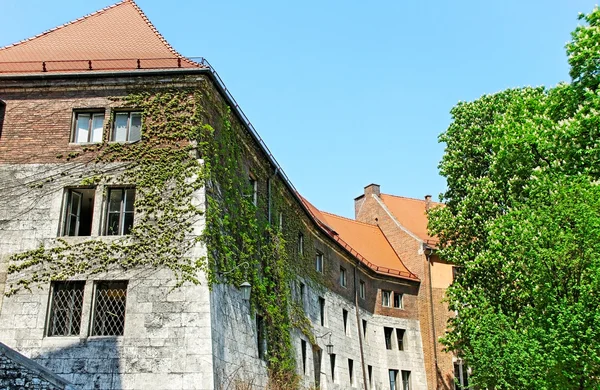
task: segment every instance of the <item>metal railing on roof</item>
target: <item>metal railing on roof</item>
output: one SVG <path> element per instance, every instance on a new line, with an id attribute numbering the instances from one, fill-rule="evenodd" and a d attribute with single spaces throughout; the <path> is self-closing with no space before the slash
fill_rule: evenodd
<path id="1" fill-rule="evenodd" d="M 331 234 L 328 228 L 323 226 L 320 220 L 304 203 L 299 197 L 299 193 L 270 150 L 228 89 L 220 76 L 208 61 L 203 57 L 170 57 L 168 58 L 135 58 L 125 59 L 65 60 L 33 61 L 7 62 L 0 62 L 0 74 L 5 73 L 17 74 L 67 72 L 121 71 L 176 69 L 185 69 L 204 68 L 210 72 L 230 103 L 233 109 L 260 145 L 278 171 L 283 180 L 297 198 L 300 204 L 314 221 L 352 255 L 369 268 L 376 272 L 399 276 L 418 280 L 418 276 L 409 271 L 403 271 L 375 265 L 355 250 L 336 234 Z"/>

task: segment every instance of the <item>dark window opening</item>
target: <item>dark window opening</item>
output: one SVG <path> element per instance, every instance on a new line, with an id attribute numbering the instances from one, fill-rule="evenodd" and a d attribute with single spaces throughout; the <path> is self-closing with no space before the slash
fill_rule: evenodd
<path id="1" fill-rule="evenodd" d="M 110 282 L 98 282 L 96 286 L 96 293 L 94 309 L 94 317 L 92 333 L 93 336 L 121 336 L 124 332 L 125 315 L 127 291 L 127 281 L 112 281 Z"/>
<path id="2" fill-rule="evenodd" d="M 403 308 L 403 294 L 395 292 L 393 294 L 393 307 L 396 308 Z"/>
<path id="3" fill-rule="evenodd" d="M 398 350 L 404 351 L 404 342 L 405 330 L 403 329 L 396 329 L 397 339 L 398 346 Z"/>
<path id="4" fill-rule="evenodd" d="M 344 309 L 343 310 L 343 319 L 344 333 L 347 334 L 347 327 L 348 311 Z"/>
<path id="5" fill-rule="evenodd" d="M 316 389 L 320 388 L 321 371 L 322 361 L 322 351 L 320 348 L 316 347 L 313 350 L 314 375 L 315 385 Z"/>
<path id="6" fill-rule="evenodd" d="M 348 367 L 349 373 L 350 385 L 352 386 L 354 385 L 353 374 L 353 361 L 352 359 L 348 359 Z"/>
<path id="7" fill-rule="evenodd" d="M 95 194 L 95 189 L 68 189 L 66 195 L 66 202 L 64 223 L 63 232 L 63 236 L 90 236 L 92 229 L 93 210 Z"/>
<path id="8" fill-rule="evenodd" d="M 325 299 L 321 297 L 319 297 L 319 301 L 320 317 L 320 322 L 321 326 L 325 326 Z"/>
<path id="9" fill-rule="evenodd" d="M 409 390 L 411 389 L 410 376 L 410 371 L 402 371 L 402 390 Z"/>
<path id="10" fill-rule="evenodd" d="M 372 386 L 373 381 L 372 380 L 372 372 L 373 370 L 371 365 L 368 365 L 367 369 L 368 373 L 368 384 L 370 389 Z"/>
<path id="11" fill-rule="evenodd" d="M 133 225 L 134 215 L 135 189 L 115 188 L 111 188 L 108 192 L 108 202 L 105 235 L 125 235 L 129 234 Z"/>
<path id="12" fill-rule="evenodd" d="M 392 338 L 393 328 L 384 327 L 384 333 L 385 343 L 386 349 L 391 350 L 392 348 Z"/>
<path id="13" fill-rule="evenodd" d="M 47 336 L 78 336 L 80 332 L 83 298 L 85 282 L 81 281 L 72 282 L 72 281 L 52 282 L 52 291 L 47 332 Z"/>
<path id="14" fill-rule="evenodd" d="M 264 360 L 266 357 L 267 346 L 265 322 L 262 316 L 257 315 L 256 318 L 257 342 L 258 357 Z"/>
<path id="15" fill-rule="evenodd" d="M 3 126 L 6 110 L 6 104 L 2 101 L 0 99 L 0 139 L 2 138 L 2 134 Z"/>
<path id="16" fill-rule="evenodd" d="M 330 357 L 331 375 L 332 381 L 335 381 L 335 364 L 336 356 L 335 354 L 331 354 Z"/>
<path id="17" fill-rule="evenodd" d="M 363 332 L 363 337 L 366 341 L 367 335 L 367 320 L 362 319 L 364 320 L 362 320 Z"/>
<path id="18" fill-rule="evenodd" d="M 303 374 L 306 374 L 306 362 L 307 354 L 306 356 L 307 350 L 306 352 L 307 344 L 305 340 L 301 340 L 301 345 L 302 363 L 302 370 Z"/>

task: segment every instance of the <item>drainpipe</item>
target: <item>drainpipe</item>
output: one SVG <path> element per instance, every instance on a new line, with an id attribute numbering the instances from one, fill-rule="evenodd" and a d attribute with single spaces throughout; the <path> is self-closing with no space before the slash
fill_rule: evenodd
<path id="1" fill-rule="evenodd" d="M 357 327 L 359 339 L 360 353 L 362 370 L 363 374 L 363 378 L 364 390 L 368 390 L 367 374 L 366 369 L 364 358 L 363 342 L 363 338 L 361 328 L 361 322 L 359 312 L 359 305 L 357 285 L 357 268 L 355 264 L 354 269 L 354 293 L 355 299 L 356 315 Z"/>
<path id="2" fill-rule="evenodd" d="M 427 254 L 428 272 L 430 303 L 431 326 L 433 338 L 434 365 L 435 381 L 436 388 L 437 390 L 439 385 L 438 380 L 438 367 L 437 344 L 437 339 L 435 327 L 435 321 L 433 303 L 433 295 L 431 270 L 432 266 L 431 257 L 433 250 L 430 248 L 426 248 Z"/>

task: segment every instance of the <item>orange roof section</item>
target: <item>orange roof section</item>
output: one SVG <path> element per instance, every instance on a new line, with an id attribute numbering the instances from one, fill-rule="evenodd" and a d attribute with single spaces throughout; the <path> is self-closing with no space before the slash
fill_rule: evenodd
<path id="1" fill-rule="evenodd" d="M 194 68 L 203 66 L 183 57 L 173 49 L 156 29 L 137 5 L 131 0 L 124 0 L 118 3 L 20 42 L 0 48 L 0 73 L 30 73 L 60 71 L 119 70 L 169 68 Z"/>
<path id="2" fill-rule="evenodd" d="M 399 223 L 423 241 L 433 243 L 437 243 L 438 239 L 429 235 L 427 230 L 428 220 L 426 213 L 427 200 L 423 200 L 403 197 L 385 194 L 380 194 L 380 198 Z M 443 203 L 430 201 L 430 208 L 443 206 Z"/>
<path id="3" fill-rule="evenodd" d="M 413 280 L 419 280 L 417 276 L 408 270 L 392 247 L 383 233 L 377 226 L 353 220 L 318 210 L 315 206 L 299 195 L 300 198 L 315 219 L 327 232 L 330 236 L 348 250 L 360 261 L 368 267 L 379 273 L 400 277 Z"/>

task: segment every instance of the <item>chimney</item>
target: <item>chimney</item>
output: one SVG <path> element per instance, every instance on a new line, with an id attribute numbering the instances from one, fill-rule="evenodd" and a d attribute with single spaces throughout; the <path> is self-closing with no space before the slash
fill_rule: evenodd
<path id="1" fill-rule="evenodd" d="M 425 195 L 425 203 L 426 201 L 425 210 L 428 211 L 429 211 L 431 204 L 431 195 Z"/>
<path id="2" fill-rule="evenodd" d="M 372 183 L 364 187 L 364 195 L 367 196 L 374 194 L 374 195 L 379 196 L 380 194 L 380 185 Z"/>

